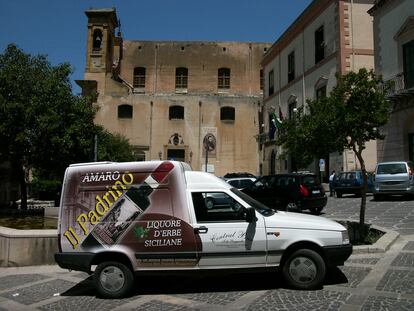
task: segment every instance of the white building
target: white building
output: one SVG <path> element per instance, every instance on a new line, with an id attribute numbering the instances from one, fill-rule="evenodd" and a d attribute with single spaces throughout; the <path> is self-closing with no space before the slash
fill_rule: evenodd
<path id="1" fill-rule="evenodd" d="M 274 111 L 278 114 L 280 108 L 285 118 L 292 117 L 296 107 L 304 105 L 307 99 L 314 99 L 321 96 L 325 96 L 336 84 L 336 74 L 342 74 L 365 67 L 371 70 L 374 66 L 374 59 L 372 25 L 372 17 L 366 12 L 372 7 L 373 1 L 361 0 L 314 0 L 271 47 L 266 54 L 262 62 L 265 80 L 263 114 L 262 147 L 261 161 L 263 174 L 291 171 L 296 168 L 293 159 L 279 159 L 282 151 L 268 135 L 270 114 Z M 340 154 L 331 154 L 325 161 L 326 172 L 331 169 L 340 170 L 349 170 L 356 169 L 359 164 L 353 151 L 347 150 Z M 373 170 L 376 163 L 376 142 L 369 142 L 364 153 L 366 161 L 367 170 Z M 314 170 L 319 170 L 315 162 Z"/>
<path id="2" fill-rule="evenodd" d="M 376 72 L 383 75 L 384 80 L 393 80 L 394 86 L 388 94 L 388 97 L 392 103 L 392 112 L 390 118 L 390 122 L 382 129 L 386 136 L 384 141 L 378 141 L 378 161 L 410 160 L 414 161 L 414 0 L 377 0 L 369 12 L 374 18 L 374 35 L 375 57 L 375 66 Z"/>

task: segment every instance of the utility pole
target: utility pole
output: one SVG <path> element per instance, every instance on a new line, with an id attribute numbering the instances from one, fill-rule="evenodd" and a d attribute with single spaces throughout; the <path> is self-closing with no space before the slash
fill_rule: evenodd
<path id="1" fill-rule="evenodd" d="M 95 134 L 94 139 L 94 162 L 97 162 L 98 154 L 97 155 L 98 151 L 98 138 L 97 134 Z"/>

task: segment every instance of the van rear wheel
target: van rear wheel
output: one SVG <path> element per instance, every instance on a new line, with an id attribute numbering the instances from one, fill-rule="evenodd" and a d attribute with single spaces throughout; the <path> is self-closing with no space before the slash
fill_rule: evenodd
<path id="1" fill-rule="evenodd" d="M 98 265 L 94 273 L 94 279 L 98 293 L 102 296 L 106 298 L 121 298 L 127 296 L 131 291 L 133 287 L 134 283 L 134 277 L 133 273 L 130 268 L 123 264 L 119 262 L 110 262 L 104 262 Z"/>
<path id="2" fill-rule="evenodd" d="M 307 290 L 318 288 L 322 285 L 326 274 L 326 264 L 320 255 L 315 251 L 308 249 L 300 249 L 291 254 L 284 264 L 282 268 L 283 277 L 288 284 L 294 288 L 298 289 Z"/>

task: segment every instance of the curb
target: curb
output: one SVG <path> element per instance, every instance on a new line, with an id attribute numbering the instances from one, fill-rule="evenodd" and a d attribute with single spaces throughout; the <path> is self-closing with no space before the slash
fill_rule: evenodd
<path id="1" fill-rule="evenodd" d="M 371 228 L 381 231 L 386 233 L 381 237 L 381 238 L 377 240 L 377 242 L 372 245 L 362 245 L 354 246 L 353 249 L 353 254 L 377 253 L 383 253 L 389 250 L 393 243 L 397 240 L 400 235 L 398 232 L 380 227 L 371 224 Z"/>
<path id="2" fill-rule="evenodd" d="M 383 236 L 377 240 L 377 242 L 371 245 L 361 245 L 353 246 L 353 250 L 352 254 L 357 254 L 380 253 L 385 253 L 392 245 L 396 241 L 400 235 L 398 232 L 388 229 L 374 225 L 365 223 L 372 228 L 384 232 Z M 358 223 L 360 222 L 352 219 L 332 219 L 339 223 L 344 222 L 353 222 Z"/>

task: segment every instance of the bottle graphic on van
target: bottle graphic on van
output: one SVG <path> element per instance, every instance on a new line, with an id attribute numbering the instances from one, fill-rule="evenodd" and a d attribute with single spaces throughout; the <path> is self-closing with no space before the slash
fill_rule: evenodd
<path id="1" fill-rule="evenodd" d="M 101 246 L 109 247 L 116 244 L 123 236 L 129 227 L 148 207 L 150 203 L 148 197 L 154 190 L 147 184 L 145 183 L 138 187 L 132 187 L 121 196 L 114 204 L 111 209 L 94 227 L 88 236 L 84 240 L 81 245 L 84 248 L 89 249 Z"/>
<path id="2" fill-rule="evenodd" d="M 83 241 L 81 245 L 83 249 L 93 249 L 99 247 L 110 247 L 118 243 L 122 238 L 129 228 L 150 205 L 149 197 L 151 194 L 166 177 L 173 167 L 167 162 L 160 165 L 144 180 L 142 184 L 136 187 L 132 186 L 121 196 L 118 199 L 107 213 L 94 227 L 87 237 Z"/>

